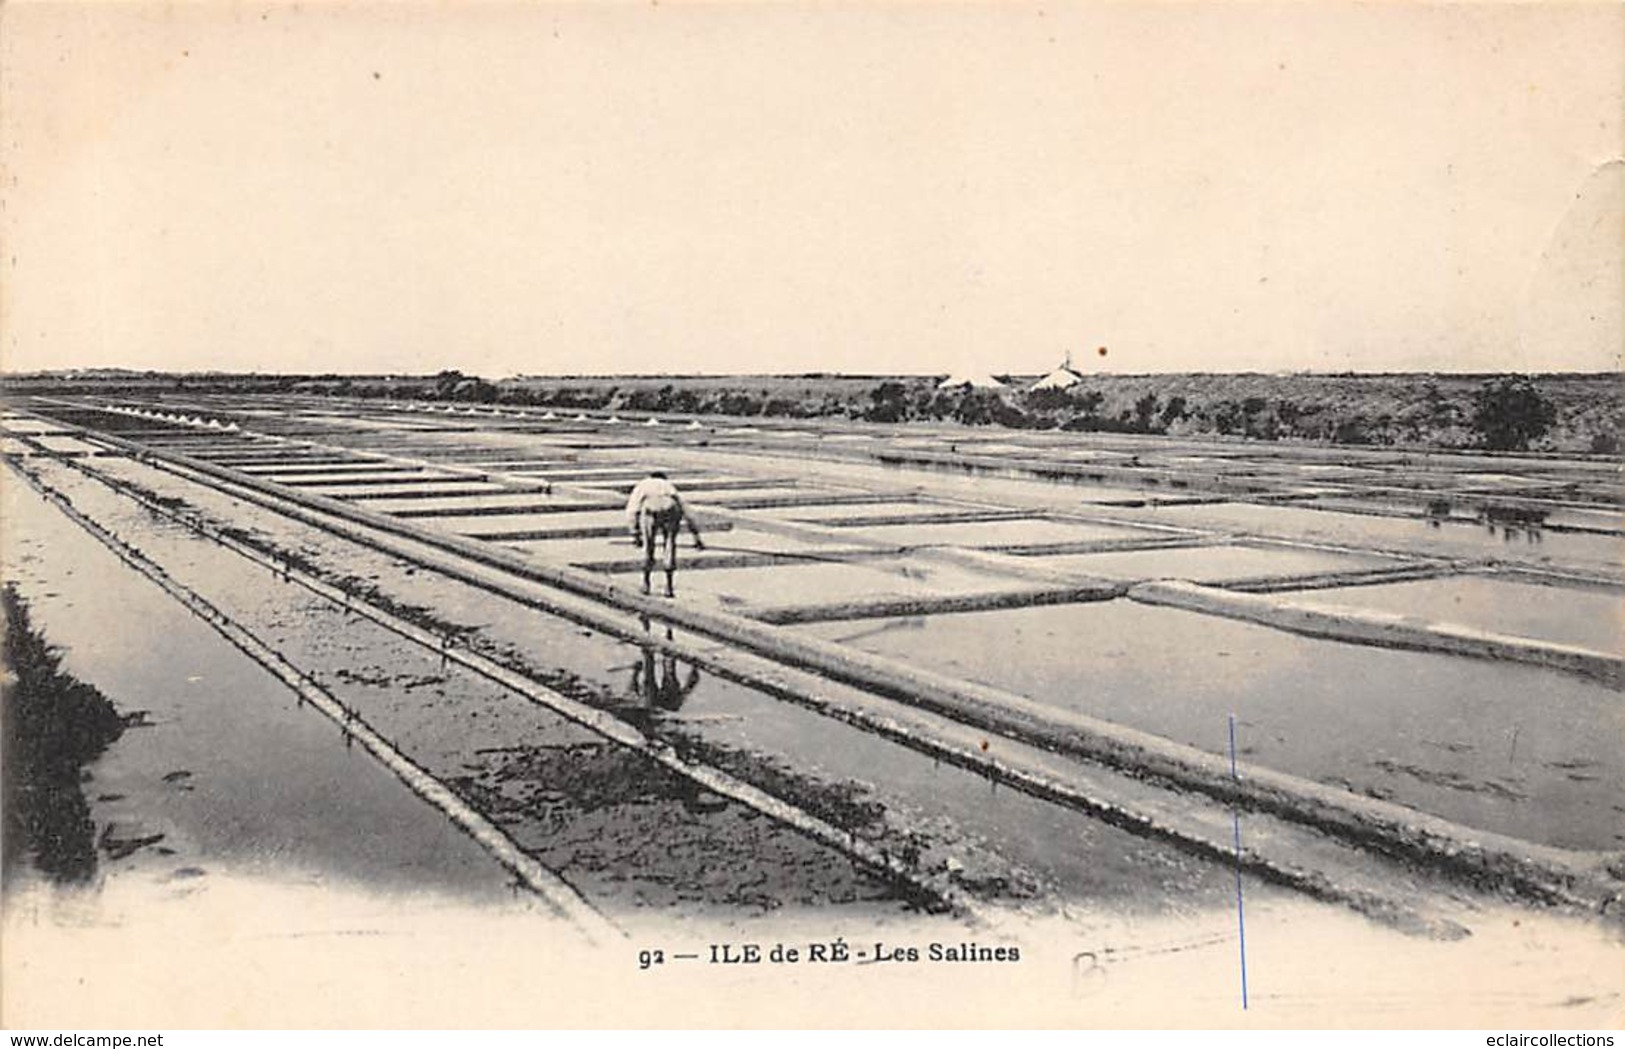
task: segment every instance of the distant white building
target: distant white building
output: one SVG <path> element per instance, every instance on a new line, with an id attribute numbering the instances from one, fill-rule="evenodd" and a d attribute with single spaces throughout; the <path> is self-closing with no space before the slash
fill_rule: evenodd
<path id="1" fill-rule="evenodd" d="M 1067 352 L 1065 362 L 1058 368 L 1039 379 L 1028 388 L 1032 390 L 1051 389 L 1065 389 L 1084 381 L 1084 376 L 1072 367 L 1071 353 Z"/>
<path id="2" fill-rule="evenodd" d="M 1005 384 L 990 375 L 979 373 L 958 373 L 950 376 L 937 385 L 937 390 L 944 390 L 964 388 L 991 389 L 1005 389 Z"/>

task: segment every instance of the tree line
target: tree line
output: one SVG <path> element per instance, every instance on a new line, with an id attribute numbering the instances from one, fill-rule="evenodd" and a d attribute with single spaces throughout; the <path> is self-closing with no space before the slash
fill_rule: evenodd
<path id="1" fill-rule="evenodd" d="M 151 391 L 321 394 L 379 399 L 532 406 L 556 409 L 792 418 L 845 418 L 879 423 L 944 422 L 1015 429 L 1308 441 L 1352 445 L 1412 445 L 1514 451 L 1553 447 L 1604 454 L 1620 452 L 1621 389 L 1605 378 L 1498 375 L 1477 378 L 1424 376 L 1274 376 L 1240 375 L 1099 376 L 1065 389 L 940 389 L 934 377 L 722 377 L 666 381 L 655 378 L 533 379 L 496 381 L 450 369 L 423 376 L 158 375 L 102 376 L 92 381 L 47 376 L 7 379 L 8 387 L 46 392 Z"/>

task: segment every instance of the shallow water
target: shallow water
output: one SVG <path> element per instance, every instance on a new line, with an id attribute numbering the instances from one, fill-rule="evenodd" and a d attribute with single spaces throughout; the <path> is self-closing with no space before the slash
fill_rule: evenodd
<path id="1" fill-rule="evenodd" d="M 1298 592 L 1284 592 L 1279 597 L 1356 609 L 1372 609 L 1461 624 L 1483 630 L 1588 647 L 1611 653 L 1625 652 L 1625 594 L 1560 588 L 1475 576 Z"/>
<path id="2" fill-rule="evenodd" d="M 869 525 L 863 529 L 865 537 L 908 545 L 948 544 L 975 547 L 1079 542 L 1160 537 L 1163 533 L 1110 525 L 1061 522 L 1034 517 L 996 521 L 945 522 L 938 524 Z"/>
<path id="3" fill-rule="evenodd" d="M 1503 557 L 1525 561 L 1607 565 L 1615 569 L 1625 555 L 1625 540 L 1619 537 L 1503 529 L 1469 523 L 1445 522 L 1249 504 L 1227 504 L 1160 508 L 1150 513 L 1146 519 L 1172 524 L 1255 530 L 1262 534 L 1325 539 L 1357 545 L 1382 545 L 1393 540 L 1423 552 L 1447 556 Z"/>
<path id="4" fill-rule="evenodd" d="M 1382 567 L 1399 563 L 1388 559 L 1286 547 L 1268 548 L 1233 545 L 1079 554 L 1043 555 L 1033 559 L 1046 565 L 1119 580 L 1180 579 L 1204 583 L 1262 577 L 1275 578 Z"/>
<path id="5" fill-rule="evenodd" d="M 706 550 L 695 550 L 688 536 L 679 538 L 679 567 L 702 565 L 711 559 L 742 553 L 779 553 L 803 556 L 814 563 L 821 557 L 838 558 L 845 554 L 871 552 L 873 547 L 836 543 L 822 543 L 797 537 L 783 536 L 742 527 L 704 531 Z M 590 538 L 504 541 L 502 545 L 546 560 L 579 563 L 615 561 L 641 557 L 641 549 L 627 537 L 618 535 Z"/>
<path id="6" fill-rule="evenodd" d="M 294 450 L 248 447 L 234 451 L 204 456 L 198 458 L 252 474 L 275 473 L 306 473 L 316 476 L 341 476 L 348 473 L 390 473 L 411 474 L 421 472 L 422 468 L 414 465 L 395 464 L 371 458 L 362 453 L 350 454 L 335 452 L 328 453 L 312 451 L 304 454 Z"/>
<path id="7" fill-rule="evenodd" d="M 1043 463 L 1004 466 L 937 462 L 881 462 L 881 466 L 893 474 L 893 484 L 897 473 L 929 474 L 933 478 L 958 477 L 973 483 L 993 479 L 1035 484 L 1064 494 L 1064 502 L 1080 505 L 1135 505 L 1157 497 L 1178 493 L 1178 488 L 1146 487 L 1130 484 L 1117 486 L 1100 483 L 1102 475 L 1083 475 L 1057 468 L 1045 473 Z M 1094 455 L 1086 458 L 1085 465 L 1111 457 Z M 961 448 L 961 453 L 976 454 L 974 450 Z M 950 452 L 945 446 L 938 451 Z"/>
<path id="8" fill-rule="evenodd" d="M 876 631 L 877 622 L 816 624 L 793 629 L 1005 689 L 1050 704 L 1144 729 L 1222 755 L 1227 751 L 1227 718 L 1234 712 L 1244 760 L 1382 796 L 1473 826 L 1550 844 L 1579 848 L 1618 848 L 1625 839 L 1619 783 L 1625 778 L 1625 740 L 1619 731 L 1619 696 L 1605 687 L 1540 669 L 1441 655 L 1393 651 L 1307 638 L 1211 616 L 1119 600 L 1107 603 L 937 615 L 904 629 Z"/>
<path id="9" fill-rule="evenodd" d="M 614 471 L 614 476 L 581 478 L 565 478 L 554 474 L 554 480 L 565 481 L 574 486 L 609 492 L 618 492 L 624 495 L 629 494 L 634 485 L 649 475 L 647 470 L 633 471 Z M 707 485 L 720 483 L 727 487 L 749 485 L 749 481 L 735 475 L 717 474 L 686 474 L 675 471 L 667 471 L 668 479 L 678 486 L 683 494 L 704 490 Z M 779 486 L 783 481 L 762 481 L 761 486 Z"/>
<path id="10" fill-rule="evenodd" d="M 49 450 L 69 454 L 96 452 L 102 447 L 74 437 L 66 436 L 38 436 L 33 438 L 43 447 Z"/>
<path id="11" fill-rule="evenodd" d="M 59 434 L 65 432 L 60 423 L 18 415 L 7 414 L 0 417 L 0 424 L 6 429 L 16 433 L 32 435 Z"/>
<path id="12" fill-rule="evenodd" d="M 878 914 L 899 906 L 889 884 L 856 867 L 848 858 L 736 803 L 722 799 L 542 707 L 334 605 L 212 543 L 204 542 L 85 482 L 61 478 L 77 503 L 158 558 L 176 579 L 199 590 L 286 659 L 317 680 L 384 737 L 503 829 L 512 839 L 614 916 L 643 913 L 639 921 L 722 912 L 763 916 L 791 903 L 867 908 Z M 236 816 L 244 791 L 297 805 L 305 819 L 324 823 L 304 831 L 310 839 L 389 838 L 393 822 L 372 820 L 361 797 L 352 809 L 345 785 L 322 775 L 308 747 L 277 745 L 275 736 L 252 723 L 230 725 L 238 746 L 255 748 L 245 758 L 211 734 L 212 724 L 182 726 L 189 770 L 201 796 L 210 765 L 195 752 L 220 750 L 238 775 L 212 774 L 223 783 L 207 821 L 245 849 L 262 839 L 261 828 Z M 288 716 L 308 719 L 327 740 L 342 743 L 341 730 L 285 693 Z M 450 615 L 482 616 L 488 597 L 465 589 L 463 603 L 439 610 Z M 378 769 L 360 748 L 344 756 L 367 768 Z M 437 825 L 457 834 L 434 808 L 419 806 Z M 385 784 L 419 804 L 385 773 Z M 273 805 L 268 819 L 286 815 Z"/>
<path id="13" fill-rule="evenodd" d="M 509 897 L 508 876 L 485 852 L 359 749 L 347 748 L 337 727 L 313 710 L 300 708 L 293 693 L 57 512 L 7 476 L 3 485 L 7 524 L 5 569 L 29 602 L 36 628 L 65 651 L 65 669 L 102 689 L 122 712 L 147 711 L 148 726 L 130 728 L 95 764 L 85 788 L 99 836 L 118 842 L 164 836 L 122 859 L 103 858 L 105 878 L 133 872 L 204 884 L 216 873 L 294 881 L 363 883 L 375 890 L 425 892 L 493 903 Z"/>
<path id="14" fill-rule="evenodd" d="M 335 468 L 324 470 L 312 470 L 302 466 L 273 469 L 249 469 L 245 471 L 267 480 L 294 486 L 337 486 L 341 485 L 370 486 L 398 485 L 411 488 L 424 483 L 434 484 L 455 481 L 477 484 L 476 478 L 443 471 L 404 466 L 398 469 L 380 468 L 369 466 L 362 468 Z"/>
<path id="15" fill-rule="evenodd" d="M 626 483 L 630 485 L 648 475 L 648 467 L 593 466 L 584 462 L 565 465 L 553 464 L 546 471 L 549 478 L 565 483 L 592 486 Z M 671 476 L 674 481 L 682 481 L 685 475 L 672 470 Z"/>
<path id="16" fill-rule="evenodd" d="M 810 501 L 820 497 L 845 494 L 851 491 L 822 486 L 806 485 L 786 486 L 782 485 L 694 492 L 689 501 L 699 504 L 713 504 L 721 506 L 766 499 L 774 499 Z M 786 516 L 799 515 L 803 507 L 786 507 L 783 512 Z"/>
<path id="17" fill-rule="evenodd" d="M 452 497 L 474 497 L 480 495 L 514 491 L 514 489 L 469 478 L 461 479 L 450 478 L 400 485 L 355 485 L 343 484 L 308 486 L 301 489 L 315 494 L 367 504 L 388 502 L 421 496 Z M 529 493 L 538 496 L 541 492 Z"/>
<path id="18" fill-rule="evenodd" d="M 1234 872 L 1035 801 L 803 709 L 704 673 L 689 683 L 690 667 L 655 656 L 654 677 L 679 683 L 674 709 L 652 711 L 635 678 L 644 667 L 641 649 L 467 586 L 413 570 L 389 557 L 362 551 L 289 522 L 273 522 L 254 514 L 255 519 L 310 555 L 387 587 L 399 602 L 433 608 L 451 623 L 478 624 L 483 639 L 551 672 L 541 678 L 576 695 L 583 692 L 659 735 L 663 725 L 677 726 L 718 746 L 743 748 L 748 754 L 782 754 L 795 771 L 841 796 L 847 777 L 876 785 L 878 794 L 859 787 L 854 803 L 897 809 L 897 820 L 937 862 L 952 856 L 972 877 L 1009 878 L 1011 864 L 988 855 L 983 839 L 1069 899 L 1093 900 L 1130 911 L 1183 912 L 1225 906 L 1234 890 Z M 540 850 L 579 848 L 600 853 L 626 836 L 606 836 L 579 822 L 563 838 L 537 795 L 539 771 L 559 766 L 533 761 L 521 724 L 526 703 L 495 706 L 452 695 L 434 703 L 435 694 L 450 685 L 427 683 L 419 687 L 386 689 L 365 701 L 395 739 L 420 745 L 431 759 L 470 776 L 470 790 L 486 791 L 497 811 L 513 811 L 532 846 Z M 292 616 L 280 629 L 317 656 L 342 645 L 342 631 L 311 631 L 309 622 Z M 190 571 L 227 583 L 229 559 L 211 558 Z M 754 848 L 747 824 L 728 831 L 738 847 Z M 272 594 L 257 598 L 273 614 L 288 599 Z M 583 751 L 573 769 L 590 768 L 604 756 Z M 737 867 L 748 862 L 735 850 L 723 850 L 722 864 Z M 366 676 L 398 674 L 401 669 L 383 664 Z M 703 864 L 708 852 L 673 846 Z M 165 479 L 166 491 L 185 491 L 191 487 Z M 211 494 L 208 506 L 228 502 Z M 814 871 L 802 879 L 816 886 Z"/>
<path id="19" fill-rule="evenodd" d="M 899 501 L 883 503 L 835 503 L 823 505 L 814 504 L 767 508 L 752 508 L 740 512 L 777 519 L 801 521 L 816 521 L 832 517 L 885 516 L 906 513 L 928 512 L 932 508 L 913 502 Z"/>
<path id="20" fill-rule="evenodd" d="M 489 495 L 440 497 L 402 497 L 370 501 L 370 507 L 384 513 L 427 510 L 455 510 L 474 511 L 484 509 L 524 510 L 529 508 L 579 505 L 579 501 L 537 492 L 497 492 Z M 493 515 L 493 519 L 515 515 L 506 514 Z"/>
<path id="21" fill-rule="evenodd" d="M 279 483 L 319 483 L 336 484 L 385 481 L 394 482 L 410 482 L 418 479 L 431 480 L 446 480 L 452 475 L 413 466 L 392 467 L 386 464 L 360 463 L 355 462 L 318 466 L 280 462 L 251 462 L 244 464 L 227 459 L 224 464 L 243 473 Z"/>
<path id="22" fill-rule="evenodd" d="M 753 607 L 816 604 L 889 596 L 903 597 L 971 593 L 1011 589 L 1011 581 L 951 565 L 904 558 L 875 558 L 856 563 L 793 562 L 746 568 L 720 568 L 685 574 L 679 566 L 677 585 L 679 593 L 708 599 L 723 607 L 742 610 Z M 641 573 L 628 573 L 610 577 L 630 587 L 641 583 Z"/>
<path id="23" fill-rule="evenodd" d="M 419 522 L 425 528 L 476 537 L 486 534 L 531 531 L 542 533 L 587 528 L 613 528 L 630 533 L 626 515 L 622 510 L 576 505 L 555 498 L 558 510 L 552 512 L 477 514 L 426 518 Z M 550 497 L 532 496 L 531 503 L 541 504 Z M 606 542 L 618 535 L 595 541 Z M 372 508 L 377 505 L 369 501 L 365 506 Z"/>
<path id="24" fill-rule="evenodd" d="M 1559 508 L 1547 514 L 1545 521 L 1548 525 L 1594 529 L 1613 532 L 1625 531 L 1625 513 L 1614 510 L 1572 508 Z"/>

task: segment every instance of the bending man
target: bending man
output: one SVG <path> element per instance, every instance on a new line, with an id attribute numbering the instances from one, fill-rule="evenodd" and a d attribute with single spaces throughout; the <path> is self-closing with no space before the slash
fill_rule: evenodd
<path id="1" fill-rule="evenodd" d="M 693 519 L 688 513 L 676 489 L 663 472 L 654 471 L 633 487 L 626 508 L 629 523 L 635 540 L 643 549 L 643 591 L 648 594 L 657 543 L 663 544 L 665 553 L 666 597 L 674 596 L 673 576 L 675 571 L 678 533 L 685 522 L 694 539 L 696 549 L 704 549 L 703 541 Z"/>

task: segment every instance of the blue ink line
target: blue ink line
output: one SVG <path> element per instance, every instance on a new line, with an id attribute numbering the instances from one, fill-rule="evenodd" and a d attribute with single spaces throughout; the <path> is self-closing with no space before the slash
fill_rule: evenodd
<path id="1" fill-rule="evenodd" d="M 1236 889 L 1240 951 L 1241 995 L 1244 1012 L 1248 1007 L 1248 998 L 1244 914 L 1242 890 L 1242 858 L 1240 834 L 1239 808 L 1233 807 L 1233 821 L 1236 858 Z M 1239 783 L 1236 762 L 1235 733 L 1235 717 L 1233 713 L 1229 717 L 1229 740 L 1232 777 Z"/>

